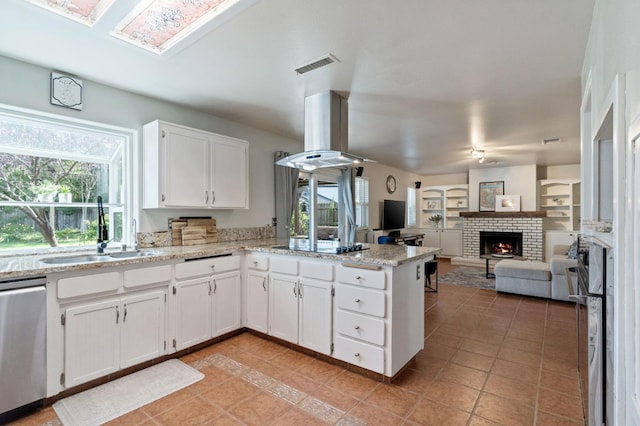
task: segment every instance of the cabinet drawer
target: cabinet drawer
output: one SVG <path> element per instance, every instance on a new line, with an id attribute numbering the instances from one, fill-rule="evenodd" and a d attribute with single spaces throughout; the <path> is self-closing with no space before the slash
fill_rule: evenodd
<path id="1" fill-rule="evenodd" d="M 337 267 L 336 274 L 337 280 L 342 283 L 362 286 L 380 289 L 385 289 L 385 274 L 384 270 L 373 270 L 354 267 L 346 267 L 342 265 Z"/>
<path id="2" fill-rule="evenodd" d="M 381 317 L 385 317 L 386 312 L 385 305 L 385 294 L 382 292 L 339 285 L 336 288 L 336 305 L 338 308 L 345 309 L 356 312 Z"/>
<path id="3" fill-rule="evenodd" d="M 210 275 L 238 269 L 240 268 L 240 256 L 224 256 L 214 258 L 190 261 L 178 264 L 175 266 L 176 279 L 182 279 L 206 275 Z"/>
<path id="4" fill-rule="evenodd" d="M 384 374 L 384 350 L 383 348 L 345 338 L 341 336 L 336 336 L 334 344 L 334 357 L 354 365 L 376 372 Z"/>
<path id="5" fill-rule="evenodd" d="M 333 281 L 333 265 L 327 264 L 326 263 L 312 262 L 300 261 L 300 274 L 302 277 L 309 278 L 326 281 Z"/>
<path id="6" fill-rule="evenodd" d="M 247 267 L 250 269 L 264 271 L 268 270 L 269 266 L 269 258 L 264 255 L 260 255 L 250 254 L 246 256 Z"/>
<path id="7" fill-rule="evenodd" d="M 57 289 L 58 298 L 67 298 L 93 294 L 114 291 L 118 289 L 120 285 L 120 277 L 118 272 L 108 272 L 110 273 L 93 274 L 91 275 L 59 279 Z"/>
<path id="8" fill-rule="evenodd" d="M 128 270 L 124 272 L 124 288 L 130 288 L 154 284 L 166 283 L 171 280 L 171 265 L 164 265 L 160 266 L 144 268 Z"/>
<path id="9" fill-rule="evenodd" d="M 291 275 L 298 275 L 298 261 L 290 258 L 272 257 L 270 260 L 270 271 L 276 273 Z"/>
<path id="10" fill-rule="evenodd" d="M 383 346 L 385 342 L 385 330 L 384 321 L 380 319 L 368 317 L 340 310 L 336 310 L 335 328 L 338 333 L 371 343 L 377 345 Z"/>

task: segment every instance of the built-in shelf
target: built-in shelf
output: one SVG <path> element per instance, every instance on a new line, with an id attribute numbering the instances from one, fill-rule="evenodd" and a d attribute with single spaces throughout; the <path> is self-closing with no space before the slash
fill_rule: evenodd
<path id="1" fill-rule="evenodd" d="M 571 231 L 580 229 L 580 179 L 554 179 L 540 180 L 538 183 L 538 199 L 539 209 L 547 213 L 543 223 L 544 230 L 558 230 Z"/>
<path id="2" fill-rule="evenodd" d="M 453 185 L 428 186 L 421 189 L 420 227 L 435 227 L 433 222 L 428 219 L 435 215 L 440 215 L 443 219 L 440 225 L 445 228 L 462 228 L 463 223 L 460 213 L 468 210 L 468 184 L 457 184 Z"/>

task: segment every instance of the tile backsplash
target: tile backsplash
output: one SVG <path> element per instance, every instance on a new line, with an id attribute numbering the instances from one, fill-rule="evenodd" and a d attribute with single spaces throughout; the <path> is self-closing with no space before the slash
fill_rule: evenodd
<path id="1" fill-rule="evenodd" d="M 232 228 L 217 228 L 217 236 L 218 242 L 225 242 L 260 239 L 266 239 L 275 238 L 276 228 L 269 225 L 262 227 Z M 136 234 L 139 248 L 164 247 L 171 246 L 171 231 L 160 231 L 158 232 L 144 232 Z"/>

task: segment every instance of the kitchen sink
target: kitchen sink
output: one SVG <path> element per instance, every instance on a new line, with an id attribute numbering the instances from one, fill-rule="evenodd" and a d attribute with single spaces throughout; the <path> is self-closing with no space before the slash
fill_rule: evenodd
<path id="1" fill-rule="evenodd" d="M 151 256 L 160 254 L 160 251 L 132 251 L 130 252 L 121 252 L 91 255 L 83 255 L 59 257 L 53 257 L 41 259 L 41 262 L 49 264 L 75 264 L 80 263 L 103 262 L 116 261 L 114 260 Z"/>
<path id="2" fill-rule="evenodd" d="M 159 255 L 161 253 L 158 251 L 130 251 L 132 252 L 127 252 L 109 253 L 107 256 L 118 259 L 122 259 L 131 258 L 151 256 L 155 255 Z"/>
<path id="3" fill-rule="evenodd" d="M 108 256 L 103 254 L 104 255 L 80 255 L 76 256 L 56 257 L 47 258 L 41 259 L 41 262 L 51 264 L 71 264 L 78 263 L 101 262 L 110 261 L 115 259 Z"/>

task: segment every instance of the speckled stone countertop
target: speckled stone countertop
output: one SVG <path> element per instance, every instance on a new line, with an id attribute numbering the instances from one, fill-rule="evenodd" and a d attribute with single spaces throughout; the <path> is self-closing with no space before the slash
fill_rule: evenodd
<path id="1" fill-rule="evenodd" d="M 289 243 L 272 239 L 262 239 L 260 240 L 249 240 L 189 246 L 160 247 L 140 250 L 152 253 L 148 256 L 120 259 L 116 259 L 105 256 L 105 261 L 97 261 L 85 263 L 59 264 L 43 263 L 43 259 L 55 257 L 75 256 L 87 254 L 95 254 L 95 251 L 51 252 L 40 254 L 0 257 L 0 279 L 20 278 L 45 275 L 53 273 L 87 270 L 92 271 L 105 267 L 145 263 L 211 256 L 245 250 L 276 254 L 282 254 L 321 259 L 339 260 L 358 263 L 388 266 L 397 266 L 410 261 L 430 257 L 439 252 L 440 248 L 392 245 L 363 244 L 368 250 L 344 254 L 317 253 L 277 248 L 273 247 Z M 107 250 L 106 254 L 118 252 Z"/>

